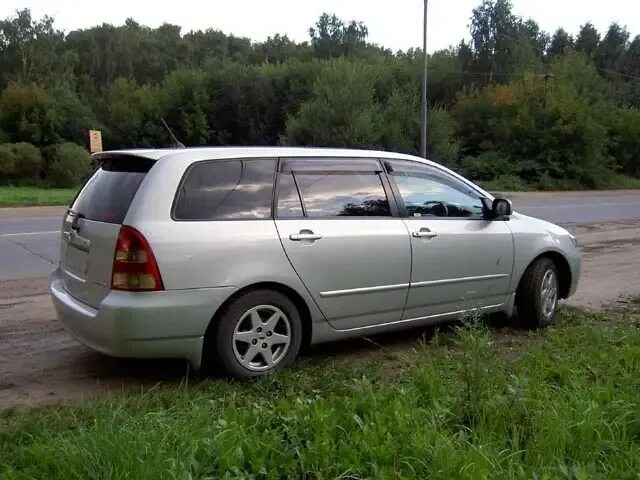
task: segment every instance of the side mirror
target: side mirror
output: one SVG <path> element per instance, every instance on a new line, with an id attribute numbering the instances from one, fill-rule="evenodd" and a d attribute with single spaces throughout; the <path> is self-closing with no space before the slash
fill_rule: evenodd
<path id="1" fill-rule="evenodd" d="M 512 203 L 510 200 L 502 198 L 494 198 L 491 208 L 491 214 L 492 218 L 499 218 L 508 217 L 512 215 L 513 211 Z"/>

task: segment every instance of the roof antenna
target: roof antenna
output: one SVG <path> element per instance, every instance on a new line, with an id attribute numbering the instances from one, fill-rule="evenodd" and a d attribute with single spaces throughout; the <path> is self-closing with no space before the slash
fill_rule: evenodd
<path id="1" fill-rule="evenodd" d="M 161 120 L 164 126 L 169 133 L 171 137 L 174 142 L 174 147 L 182 149 L 186 148 L 184 144 L 179 141 L 164 119 L 165 118 L 161 117 Z"/>

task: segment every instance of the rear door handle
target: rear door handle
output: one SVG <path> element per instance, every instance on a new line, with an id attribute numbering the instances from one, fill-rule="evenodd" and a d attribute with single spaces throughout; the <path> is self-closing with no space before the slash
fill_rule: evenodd
<path id="1" fill-rule="evenodd" d="M 72 229 L 73 230 L 63 232 L 63 235 L 67 242 L 77 248 L 88 253 L 90 250 L 91 243 L 90 240 L 79 235 L 76 230 Z"/>
<path id="2" fill-rule="evenodd" d="M 304 240 L 313 241 L 322 239 L 322 234 L 308 233 L 299 233 L 297 234 L 293 234 L 289 235 L 289 239 L 292 241 L 306 241 Z"/>
<path id="3" fill-rule="evenodd" d="M 79 221 L 84 218 L 86 216 L 80 213 L 73 213 L 73 216 L 70 228 L 73 230 L 78 231 L 80 230 Z"/>
<path id="4" fill-rule="evenodd" d="M 415 238 L 432 238 L 437 237 L 438 233 L 430 231 L 428 228 L 423 228 L 418 231 L 416 231 L 412 232 L 412 236 Z"/>

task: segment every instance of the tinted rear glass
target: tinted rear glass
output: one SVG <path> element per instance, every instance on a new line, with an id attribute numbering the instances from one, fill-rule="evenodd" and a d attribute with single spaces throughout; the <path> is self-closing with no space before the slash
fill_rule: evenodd
<path id="1" fill-rule="evenodd" d="M 307 217 L 362 216 L 391 216 L 389 203 L 379 176 L 373 172 L 338 174 L 318 174 L 296 173 L 296 180 L 301 191 Z"/>
<path id="2" fill-rule="evenodd" d="M 188 171 L 179 191 L 174 211 L 174 218 L 178 220 L 227 220 L 250 219 L 266 219 L 271 217 L 271 206 L 276 164 L 276 159 L 253 159 L 251 160 L 208 161 L 196 164 Z"/>
<path id="3" fill-rule="evenodd" d="M 155 162 L 151 160 L 137 157 L 124 156 L 118 158 L 106 160 L 89 179 L 73 203 L 71 208 L 74 212 L 84 215 L 85 219 L 109 223 L 122 223 L 134 197 L 142 181 Z"/>
<path id="4" fill-rule="evenodd" d="M 304 216 L 300 196 L 292 172 L 285 172 L 280 174 L 278 194 L 277 214 L 279 218 L 291 218 L 302 217 Z"/>

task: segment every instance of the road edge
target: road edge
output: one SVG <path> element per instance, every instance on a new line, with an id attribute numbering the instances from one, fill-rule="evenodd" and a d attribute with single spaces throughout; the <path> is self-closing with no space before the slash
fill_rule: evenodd
<path id="1" fill-rule="evenodd" d="M 68 206 L 33 206 L 31 207 L 4 207 L 0 208 L 0 219 L 6 219 L 54 217 L 62 217 Z"/>

